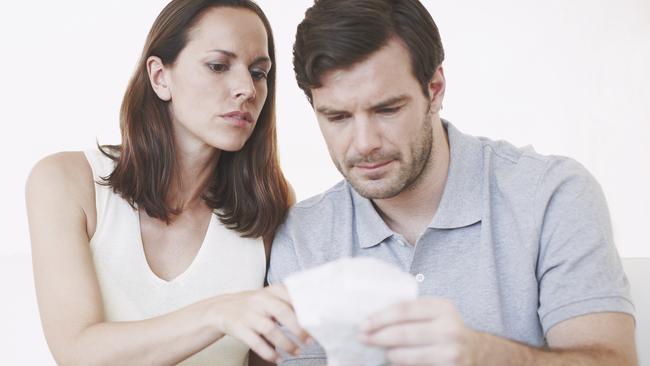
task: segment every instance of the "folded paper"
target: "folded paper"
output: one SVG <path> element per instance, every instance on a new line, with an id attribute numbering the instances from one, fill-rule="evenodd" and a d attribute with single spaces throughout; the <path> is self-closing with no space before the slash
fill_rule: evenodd
<path id="1" fill-rule="evenodd" d="M 284 281 L 299 322 L 326 351 L 328 366 L 386 365 L 385 353 L 381 348 L 369 347 L 359 341 L 359 326 L 369 316 L 395 303 L 417 299 L 417 283 L 413 276 L 388 263 L 372 258 L 355 257 L 357 258 L 344 258 L 291 275 Z"/>

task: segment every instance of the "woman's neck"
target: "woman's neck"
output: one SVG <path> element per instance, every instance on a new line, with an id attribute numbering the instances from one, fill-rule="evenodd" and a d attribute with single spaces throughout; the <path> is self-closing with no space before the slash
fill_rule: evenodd
<path id="1" fill-rule="evenodd" d="M 172 183 L 167 198 L 168 203 L 173 207 L 182 211 L 187 209 L 192 210 L 198 208 L 204 204 L 202 196 L 213 175 L 218 163 L 221 151 L 213 147 L 206 145 L 192 149 L 179 147 L 176 156 L 176 174 L 172 179 Z"/>

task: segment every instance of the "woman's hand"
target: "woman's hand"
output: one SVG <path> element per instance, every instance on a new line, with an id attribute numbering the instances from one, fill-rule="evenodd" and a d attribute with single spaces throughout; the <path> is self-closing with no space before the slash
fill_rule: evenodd
<path id="1" fill-rule="evenodd" d="M 309 336 L 299 325 L 294 312 L 290 304 L 289 296 L 284 286 L 277 285 L 258 290 L 219 296 L 213 310 L 217 320 L 217 326 L 219 330 L 246 343 L 252 350 L 265 360 L 277 363 L 279 356 L 273 347 L 295 355 L 300 347 L 280 330 L 281 325 L 297 336 L 300 342 L 305 342 Z"/>

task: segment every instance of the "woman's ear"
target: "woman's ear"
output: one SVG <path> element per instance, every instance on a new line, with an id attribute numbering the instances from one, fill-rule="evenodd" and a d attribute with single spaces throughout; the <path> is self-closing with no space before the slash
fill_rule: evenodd
<path id="1" fill-rule="evenodd" d="M 444 96 L 446 83 L 442 66 L 440 65 L 436 70 L 428 84 L 428 88 L 431 106 L 431 110 L 435 113 L 438 113 L 442 108 L 442 104 Z"/>
<path id="2" fill-rule="evenodd" d="M 151 56 L 146 60 L 146 65 L 150 83 L 154 91 L 161 100 L 166 101 L 171 101 L 171 93 L 170 88 L 166 79 L 166 74 L 164 65 L 162 61 L 159 57 L 155 56 Z"/>

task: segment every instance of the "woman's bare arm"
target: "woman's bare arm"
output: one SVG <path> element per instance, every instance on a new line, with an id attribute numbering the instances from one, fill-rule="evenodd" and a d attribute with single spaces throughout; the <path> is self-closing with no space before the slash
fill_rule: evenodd
<path id="1" fill-rule="evenodd" d="M 89 245 L 89 217 L 94 221 L 94 185 L 91 171 L 82 153 L 62 153 L 45 158 L 34 166 L 27 183 L 26 195 L 36 290 L 45 336 L 55 360 L 62 365 L 175 364 L 206 347 L 226 334 L 232 335 L 242 340 L 267 359 L 275 359 L 278 355 L 262 340 L 262 335 L 273 343 L 291 351 L 296 346 L 268 326 L 270 313 L 294 330 L 300 332 L 290 307 L 283 299 L 281 291 L 256 291 L 211 298 L 159 317 L 133 322 L 109 322 L 105 320 L 101 295 Z"/>

